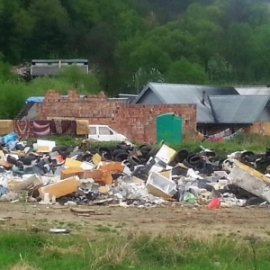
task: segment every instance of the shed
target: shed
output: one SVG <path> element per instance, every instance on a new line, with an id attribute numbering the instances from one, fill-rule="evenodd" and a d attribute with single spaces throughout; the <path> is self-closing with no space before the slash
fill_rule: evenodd
<path id="1" fill-rule="evenodd" d="M 234 95 L 239 95 L 235 88 L 231 87 L 222 87 L 208 86 L 192 85 L 178 84 L 156 83 L 149 83 L 142 91 L 138 96 L 134 102 L 136 104 L 197 104 L 197 124 L 214 124 L 215 120 L 212 107 L 209 101 L 209 96 L 213 95 L 217 96 Z"/>
<path id="2" fill-rule="evenodd" d="M 65 59 L 63 60 L 32 60 L 31 63 L 30 74 L 32 77 L 49 76 L 56 76 L 59 71 L 67 66 L 74 65 L 78 66 L 84 73 L 88 73 L 88 60 L 84 59 Z"/>

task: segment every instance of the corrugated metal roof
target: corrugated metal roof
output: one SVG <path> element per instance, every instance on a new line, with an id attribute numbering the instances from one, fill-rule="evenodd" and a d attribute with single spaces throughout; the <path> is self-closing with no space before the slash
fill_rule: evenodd
<path id="1" fill-rule="evenodd" d="M 136 99 L 138 95 L 132 94 L 125 94 L 122 93 L 118 94 L 118 97 L 121 98 L 128 98 L 129 102 L 129 103 L 133 103 Z"/>
<path id="2" fill-rule="evenodd" d="M 34 59 L 30 62 L 35 63 L 58 63 L 60 61 L 64 63 L 88 63 L 88 60 L 86 59 L 58 59 L 60 60 L 56 59 Z"/>
<path id="3" fill-rule="evenodd" d="M 197 104 L 197 123 L 215 123 L 213 115 L 212 110 L 207 97 L 205 99 L 205 105 L 202 104 L 203 94 L 204 90 L 207 96 L 214 95 L 239 95 L 237 91 L 232 87 L 219 87 L 209 86 L 191 85 L 177 84 L 155 83 L 149 83 L 139 95 L 133 103 L 140 103 L 140 99 L 148 90 L 152 90 L 164 104 Z"/>
<path id="4" fill-rule="evenodd" d="M 224 124 L 252 124 L 257 121 L 258 118 L 261 113 L 269 100 L 269 96 L 257 96 L 247 95 L 245 96 L 241 95 L 235 96 L 237 95 L 231 95 L 227 96 L 210 96 L 210 100 L 216 117 L 217 123 Z"/>
<path id="5" fill-rule="evenodd" d="M 108 98 L 109 101 L 122 103 L 129 104 L 130 103 L 128 98 Z"/>
<path id="6" fill-rule="evenodd" d="M 243 87 L 239 88 L 237 87 L 235 88 L 241 96 L 242 95 L 269 95 L 270 97 L 270 88 L 265 86 L 259 86 L 257 87 Z"/>

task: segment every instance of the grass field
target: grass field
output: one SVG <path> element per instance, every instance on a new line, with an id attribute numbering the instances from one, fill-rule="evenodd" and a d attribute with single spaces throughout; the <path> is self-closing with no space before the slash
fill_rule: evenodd
<path id="1" fill-rule="evenodd" d="M 241 270 L 270 270 L 269 210 L 249 209 L 224 210 L 215 212 L 183 209 L 175 211 L 171 208 L 152 211 L 123 209 L 119 210 L 110 210 L 110 216 L 98 216 L 90 218 L 81 231 L 79 226 L 80 218 L 71 216 L 65 208 L 60 215 L 59 210 L 30 208 L 22 209 L 10 204 L 0 208 L 0 213 L 12 215 L 12 222 L 8 229 L 0 229 L 0 269 L 7 270 L 108 270 L 116 269 L 123 270 L 129 269 L 140 270 Z M 199 150 L 200 145 L 212 149 L 223 156 L 234 151 L 241 150 L 264 151 L 270 144 L 269 137 L 253 135 L 241 135 L 230 141 L 218 142 L 218 143 L 186 141 L 177 145 L 169 145 L 175 149 L 189 148 L 195 151 Z M 29 232 L 29 226 L 33 223 L 38 223 L 42 219 L 42 226 L 51 226 L 50 221 L 57 219 L 59 224 L 64 226 L 63 220 L 74 227 L 75 234 L 61 235 L 54 235 L 43 232 Z M 47 138 L 53 139 L 60 145 L 77 145 L 80 141 L 70 137 Z M 97 147 L 113 145 L 112 143 L 92 145 Z M 27 228 L 23 228 L 24 216 L 26 214 Z M 124 223 L 127 225 L 108 226 L 109 222 L 113 224 Z M 264 237 L 254 236 L 253 232 L 258 233 Z M 203 237 L 197 237 L 198 231 L 202 233 Z M 188 229 L 189 234 L 185 233 L 183 228 Z M 228 228 L 234 232 L 228 234 Z M 106 207 L 103 211 L 108 212 Z M 213 234 L 214 229 L 217 233 Z"/>
<path id="2" fill-rule="evenodd" d="M 146 270 L 170 270 L 174 269 L 193 270 L 270 270 L 270 221 L 269 208 L 235 208 L 212 210 L 203 207 L 195 209 L 191 207 L 172 206 L 147 209 L 112 207 L 101 206 L 92 208 L 97 215 L 91 215 L 87 217 L 74 215 L 69 208 L 42 205 L 1 203 L 0 214 L 0 269 L 7 270 L 100 270 L 125 269 Z M 70 230 L 70 234 L 61 235 L 48 233 L 50 228 L 65 228 Z"/>
<path id="3" fill-rule="evenodd" d="M 100 269 L 109 270 L 113 269 L 156 270 L 168 270 L 172 269 L 193 270 L 210 270 L 214 269 L 239 270 L 256 269 L 254 270 L 270 269 L 270 256 L 269 254 L 270 242 L 264 242 L 251 236 L 243 239 L 239 239 L 218 237 L 201 240 L 185 237 L 180 235 L 162 236 L 140 235 L 136 234 L 124 236 L 114 234 L 109 231 L 86 235 L 55 235 L 21 232 L 12 232 L 7 233 L 2 231 L 0 238 L 0 253 L 1 269 L 22 270 L 34 270 L 38 269 L 49 270 L 55 269 L 60 270 L 76 270 L 91 269 L 95 270 Z"/>

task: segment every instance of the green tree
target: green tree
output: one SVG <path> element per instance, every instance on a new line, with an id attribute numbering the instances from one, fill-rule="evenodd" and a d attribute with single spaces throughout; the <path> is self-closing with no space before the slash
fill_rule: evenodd
<path id="1" fill-rule="evenodd" d="M 245 23 L 241 23 L 237 24 L 233 24 L 229 27 L 228 34 L 228 38 L 226 42 L 227 53 L 226 57 L 229 63 L 233 66 L 234 74 L 234 80 L 242 83 L 246 81 L 250 76 L 248 63 L 250 63 L 251 59 L 252 43 L 253 32 L 249 24 Z"/>
<path id="2" fill-rule="evenodd" d="M 203 84 L 207 83 L 208 79 L 203 67 L 196 63 L 192 63 L 187 60 L 187 59 L 183 58 L 180 60 L 176 61 L 171 64 L 165 77 L 166 81 L 170 83 L 174 83 L 193 84 Z"/>
<path id="3" fill-rule="evenodd" d="M 72 88 L 74 86 L 72 85 L 66 81 L 58 79 L 59 78 L 41 77 L 43 78 L 37 78 L 31 81 L 27 84 L 27 88 L 26 95 L 29 96 L 43 96 L 45 95 L 47 91 L 51 89 L 60 91 L 63 94 L 67 94 L 68 89 Z"/>
<path id="4" fill-rule="evenodd" d="M 194 49 L 198 57 L 198 62 L 205 68 L 205 72 L 208 73 L 208 63 L 212 56 L 219 52 L 222 45 L 223 29 L 215 22 L 211 21 L 208 17 L 210 12 L 206 13 L 205 7 L 196 3 L 189 6 L 188 8 L 186 17 L 183 21 L 183 25 L 190 34 L 194 36 L 196 40 L 194 44 L 195 44 Z"/>
<path id="5" fill-rule="evenodd" d="M 132 82 L 134 74 L 135 74 L 136 70 L 130 63 L 129 60 L 131 55 L 140 45 L 143 41 L 143 37 L 142 36 L 137 34 L 133 37 L 123 41 L 118 42 L 118 43 L 115 49 L 114 56 L 115 62 L 119 72 L 119 91 L 125 91 L 129 92 L 136 91 L 137 88 L 136 88 Z"/>
<path id="6" fill-rule="evenodd" d="M 66 53 L 67 43 L 67 38 L 69 26 L 69 17 L 67 12 L 62 6 L 59 0 L 36 0 L 31 3 L 29 10 L 30 13 L 33 17 L 35 21 L 33 30 L 33 34 L 31 40 L 31 44 L 30 48 L 32 57 L 38 58 L 45 59 L 53 55 L 53 56 L 64 57 Z"/>
<path id="7" fill-rule="evenodd" d="M 25 97 L 26 99 L 25 85 L 21 83 L 4 82 L 0 84 L 1 89 L 0 94 L 0 99 L 2 104 L 7 104 L 3 106 L 0 106 L 0 119 L 12 119 L 17 116 L 17 115 L 23 107 L 24 105 Z"/>
<path id="8" fill-rule="evenodd" d="M 0 80 L 10 80 L 9 75 L 4 75 L 7 70 L 7 63 L 14 65 L 21 64 L 35 58 L 41 59 L 54 58 L 85 58 L 89 60 L 90 68 L 98 71 L 95 73 L 102 88 L 108 95 L 114 95 L 120 91 L 138 91 L 138 85 L 142 86 L 150 80 L 155 80 L 168 74 L 175 62 L 182 61 L 183 57 L 192 65 L 197 64 L 204 69 L 212 83 L 226 82 L 237 83 L 251 83 L 266 81 L 269 75 L 269 67 L 268 60 L 265 56 L 269 54 L 269 37 L 270 9 L 269 0 L 189 0 L 182 1 L 176 0 L 165 1 L 161 0 L 118 0 L 112 1 L 102 0 L 5 0 L 0 2 L 0 48 L 5 57 L 0 62 Z M 72 84 L 70 80 L 57 77 L 53 79 L 45 79 L 40 81 L 43 90 L 47 82 L 64 90 L 67 84 Z M 85 82 L 80 86 L 83 92 L 92 89 L 99 89 L 95 86 L 91 86 L 86 89 L 82 85 L 92 84 Z M 87 79 L 93 83 L 95 80 L 90 73 Z M 134 83 L 134 79 L 139 77 L 139 83 Z"/>
<path id="9" fill-rule="evenodd" d="M 133 10 L 129 9 L 121 13 L 117 16 L 117 18 L 115 26 L 116 31 L 118 40 L 125 40 L 134 37 L 134 35 L 142 33 L 145 31 L 145 27 L 143 19 L 139 17 L 139 15 Z"/>
<path id="10" fill-rule="evenodd" d="M 269 63 L 270 55 L 270 46 L 269 48 L 270 40 L 270 23 L 263 25 L 255 30 L 254 35 L 252 41 L 253 46 L 252 55 L 252 60 L 251 65 L 253 66 L 254 70 L 254 74 L 256 81 L 261 81 L 266 83 L 269 84 L 270 66 L 270 61 Z"/>
<path id="11" fill-rule="evenodd" d="M 134 75 L 132 80 L 132 84 L 130 85 L 129 86 L 133 88 L 136 88 L 137 94 L 150 82 L 164 82 L 164 79 L 162 74 L 157 69 L 153 68 L 146 70 L 148 69 L 144 69 L 140 68 Z"/>
<path id="12" fill-rule="evenodd" d="M 212 57 L 211 58 L 208 63 L 208 74 L 209 80 L 213 83 L 219 83 L 224 84 L 230 82 L 231 75 L 232 71 L 232 66 L 221 56 L 217 54 Z"/>
<path id="13" fill-rule="evenodd" d="M 160 48 L 155 44 L 150 42 L 143 42 L 130 56 L 130 65 L 134 67 L 133 71 L 134 70 L 138 70 L 140 68 L 144 68 L 149 69 L 154 68 L 158 69 L 162 73 L 166 71 L 171 61 L 170 55 L 165 51 Z"/>
<path id="14" fill-rule="evenodd" d="M 22 36 L 16 37 L 18 38 L 15 37 L 14 28 L 15 30 L 17 26 L 17 22 L 14 19 L 14 14 L 19 13 L 20 11 L 20 4 L 18 0 L 13 0 L 15 1 L 3 1 L 2 5 L 0 9 L 0 46 L 2 53 L 6 56 L 8 61 L 13 63 L 18 61 L 19 56 L 18 58 L 19 53 L 17 50 L 17 45 L 13 43 L 15 39 L 15 38 L 19 41 L 21 37 Z"/>
<path id="15" fill-rule="evenodd" d="M 57 76 L 59 80 L 64 82 L 68 84 L 72 87 L 74 87 L 84 93 L 92 93 L 90 94 L 98 93 L 101 89 L 100 85 L 98 80 L 92 72 L 90 72 L 87 74 L 82 71 L 79 67 L 75 66 L 70 66 L 72 67 L 67 67 L 60 72 L 59 72 L 58 76 Z"/>
<path id="16" fill-rule="evenodd" d="M 0 82 L 10 81 L 14 81 L 18 80 L 18 77 L 12 72 L 11 67 L 9 64 L 4 61 L 4 56 L 0 51 Z"/>
<path id="17" fill-rule="evenodd" d="M 12 20 L 17 23 L 14 23 L 14 28 L 12 29 L 13 35 L 13 37 L 11 41 L 12 50 L 14 57 L 15 57 L 14 62 L 18 63 L 20 61 L 24 61 L 30 58 L 31 56 L 32 51 L 28 49 L 32 47 L 32 45 L 30 41 L 32 37 L 32 33 L 34 28 L 35 20 L 33 16 L 26 10 L 20 9 L 19 11 L 13 14 L 12 19 Z"/>
<path id="18" fill-rule="evenodd" d="M 267 2 L 259 2 L 253 4 L 253 9 L 251 15 L 250 13 L 249 21 L 248 21 L 252 28 L 254 29 L 268 23 L 270 19 L 270 11 L 269 0 L 267 4 Z"/>

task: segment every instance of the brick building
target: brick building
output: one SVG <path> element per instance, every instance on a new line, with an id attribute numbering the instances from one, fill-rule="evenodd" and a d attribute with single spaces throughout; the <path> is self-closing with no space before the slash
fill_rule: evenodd
<path id="1" fill-rule="evenodd" d="M 98 124 L 109 125 L 118 132 L 123 134 L 131 140 L 139 142 L 156 143 L 156 117 L 161 114 L 172 112 L 178 116 L 182 116 L 183 120 L 183 135 L 186 136 L 192 134 L 196 129 L 196 104 L 165 104 L 149 105 L 127 104 L 120 100 L 113 99 L 115 100 L 108 99 L 106 95 L 102 92 L 98 95 L 91 95 L 82 98 L 76 90 L 69 90 L 67 96 L 61 96 L 59 92 L 54 90 L 49 90 L 45 96 L 43 101 L 37 105 L 37 120 L 44 120 L 56 117 L 67 117 L 79 119 L 87 119 L 90 124 Z"/>

